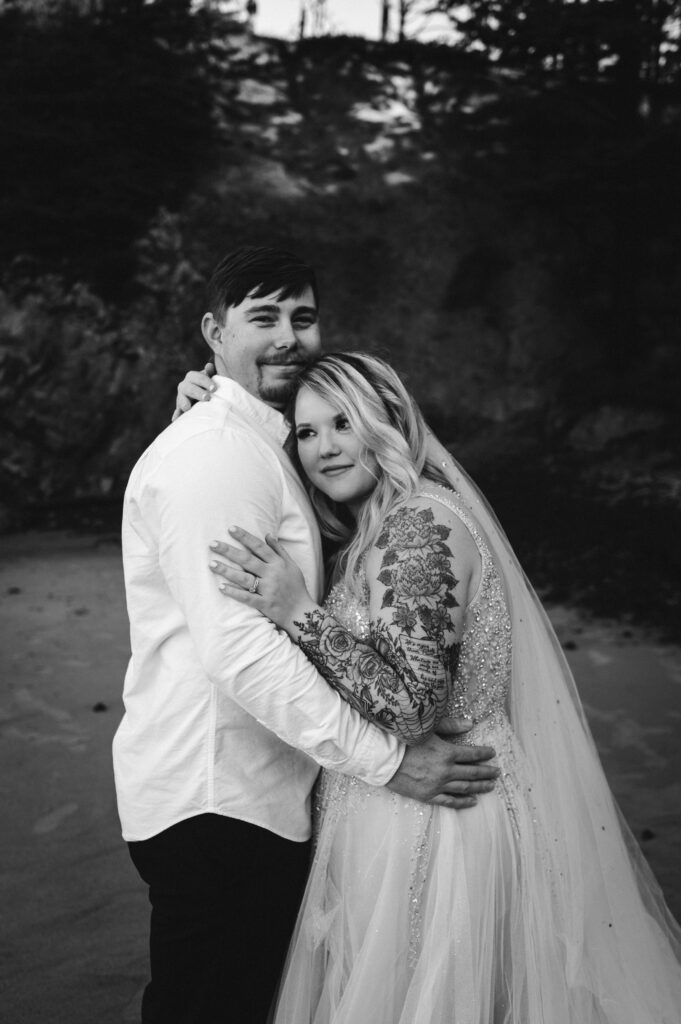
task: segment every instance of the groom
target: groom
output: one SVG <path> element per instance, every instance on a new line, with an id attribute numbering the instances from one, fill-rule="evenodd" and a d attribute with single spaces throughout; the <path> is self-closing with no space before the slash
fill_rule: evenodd
<path id="1" fill-rule="evenodd" d="M 125 713 L 113 744 L 119 814 L 133 861 L 149 888 L 151 980 L 143 997 L 142 1019 L 145 1024 L 264 1024 L 304 886 L 309 857 L 310 793 L 320 764 L 404 795 L 460 808 L 475 802 L 475 794 L 491 789 L 498 770 L 484 763 L 494 751 L 445 742 L 437 737 L 410 749 L 362 718 L 333 691 L 283 632 L 250 608 L 222 597 L 208 568 L 209 545 L 237 523 L 260 535 L 275 534 L 301 567 L 311 594 L 319 600 L 323 585 L 320 541 L 314 515 L 298 476 L 281 446 L 288 431 L 282 414 L 301 368 L 321 353 L 317 286 L 312 268 L 289 253 L 269 248 L 240 248 L 220 261 L 210 282 L 202 330 L 219 370 L 211 402 L 201 402 L 159 435 L 133 468 L 124 502 L 123 553 L 132 653 L 124 688 Z"/>

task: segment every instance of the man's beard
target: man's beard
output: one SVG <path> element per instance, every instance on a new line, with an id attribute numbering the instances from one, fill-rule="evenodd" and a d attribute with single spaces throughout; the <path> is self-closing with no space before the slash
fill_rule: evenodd
<path id="1" fill-rule="evenodd" d="M 296 394 L 298 386 L 298 376 L 314 359 L 306 358 L 299 354 L 294 357 L 289 356 L 276 357 L 258 362 L 258 396 L 262 401 L 285 408 Z M 298 367 L 297 373 L 289 377 L 270 383 L 265 383 L 262 367 L 267 365 L 274 366 L 289 365 Z"/>

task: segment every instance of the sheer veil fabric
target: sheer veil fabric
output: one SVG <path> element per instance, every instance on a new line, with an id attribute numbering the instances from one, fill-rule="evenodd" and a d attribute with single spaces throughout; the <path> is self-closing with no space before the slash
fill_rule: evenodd
<path id="1" fill-rule="evenodd" d="M 676 1024 L 681 1020 L 681 930 L 667 908 L 660 889 L 609 790 L 568 663 L 544 609 L 524 573 L 492 509 L 474 483 L 450 453 L 431 434 L 428 459 L 440 469 L 449 484 L 473 514 L 486 537 L 504 581 L 512 624 L 513 662 L 509 715 L 512 727 L 523 751 L 531 779 L 529 799 L 535 827 L 535 867 L 550 877 L 553 905 L 550 910 L 564 957 L 566 984 L 575 991 L 585 991 L 587 1002 L 600 1007 L 600 1016 L 565 1016 L 569 1024 L 583 1024 L 591 1020 L 613 1024 Z M 554 1024 L 564 1018 L 552 1011 L 550 1002 L 543 1019 Z"/>
<path id="2" fill-rule="evenodd" d="M 448 451 L 431 434 L 427 462 L 454 491 L 459 505 L 472 517 L 502 578 L 511 620 L 512 668 L 508 713 L 475 724 L 469 741 L 493 744 L 497 751 L 504 785 L 463 813 L 416 803 L 333 773 L 322 773 L 316 852 L 272 1019 L 275 1024 L 681 1024 L 681 931 L 666 908 L 659 888 L 611 797 L 567 662 L 551 626 L 488 503 Z"/>

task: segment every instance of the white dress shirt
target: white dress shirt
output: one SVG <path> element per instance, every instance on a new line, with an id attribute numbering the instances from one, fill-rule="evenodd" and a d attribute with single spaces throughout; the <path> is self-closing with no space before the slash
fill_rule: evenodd
<path id="1" fill-rule="evenodd" d="M 134 467 L 124 499 L 123 554 L 132 654 L 124 684 L 125 714 L 114 739 L 114 764 L 119 811 L 125 840 L 144 840 L 180 821 L 201 813 L 216 813 L 247 821 L 299 842 L 310 836 L 310 792 L 320 765 L 351 774 L 377 787 L 385 784 L 398 768 L 405 749 L 396 739 L 367 722 L 333 691 L 286 635 L 261 614 L 221 594 L 209 568 L 211 540 L 230 539 L 227 528 L 241 525 L 262 539 L 267 532 L 276 535 L 303 571 L 310 593 L 319 601 L 322 584 L 320 541 L 312 509 L 293 466 L 281 447 L 287 431 L 283 416 L 227 378 L 216 376 L 217 389 L 210 402 L 198 403 L 156 438 Z"/>

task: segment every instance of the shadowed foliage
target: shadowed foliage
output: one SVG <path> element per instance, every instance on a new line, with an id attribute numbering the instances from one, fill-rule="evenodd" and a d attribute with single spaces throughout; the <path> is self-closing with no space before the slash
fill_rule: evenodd
<path id="1" fill-rule="evenodd" d="M 198 328 L 206 276 L 224 250 L 242 242 L 271 242 L 298 249 L 319 267 L 327 348 L 365 348 L 385 355 L 406 377 L 433 424 L 490 490 L 539 583 L 591 603 L 670 623 L 679 616 L 673 574 L 678 572 L 679 414 L 681 292 L 680 111 L 677 51 L 660 47 L 654 77 L 642 57 L 627 81 L 604 58 L 615 53 L 614 6 L 552 4 L 559 21 L 543 24 L 538 4 L 509 6 L 477 6 L 458 46 L 328 37 L 291 43 L 259 39 L 217 13 L 168 2 L 99 8 L 85 15 L 63 10 L 42 20 L 5 5 L 0 14 L 0 106 L 3 115 L 0 259 L 0 467 L 5 525 L 16 526 L 107 504 L 116 512 L 129 470 L 142 448 L 169 419 L 175 385 L 186 368 L 205 361 Z M 655 542 L 643 551 L 635 526 L 645 518 L 656 523 Z M 541 523 L 523 517 L 524 496 L 547 512 Z M 595 550 L 607 554 L 609 568 L 593 587 Z M 598 61 L 584 50 L 600 17 Z M 633 585 L 637 557 L 646 563 L 649 583 Z M 630 26 L 639 8 L 621 6 Z"/>

